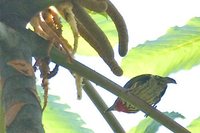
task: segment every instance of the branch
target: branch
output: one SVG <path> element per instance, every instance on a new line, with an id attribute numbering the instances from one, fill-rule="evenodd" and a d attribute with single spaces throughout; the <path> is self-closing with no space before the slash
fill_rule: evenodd
<path id="1" fill-rule="evenodd" d="M 52 5 L 54 5 L 58 3 L 65 1 L 63 0 L 11 0 L 3 0 L 5 1 L 0 1 L 0 21 L 3 22 L 12 27 L 16 30 L 20 28 L 25 28 L 27 23 L 28 23 L 33 16 L 40 11 Z"/>
<path id="2" fill-rule="evenodd" d="M 71 71 L 73 71 L 102 87 L 108 91 L 120 97 L 128 102 L 132 104 L 151 117 L 169 129 L 174 132 L 189 133 L 189 131 L 176 122 L 174 121 L 170 118 L 166 116 L 161 112 L 148 104 L 136 96 L 128 93 L 126 93 L 125 89 L 120 86 L 109 79 L 91 69 L 86 66 L 75 60 L 69 63 L 66 59 L 66 55 L 62 53 L 57 49 L 53 47 L 50 53 L 50 56 L 53 62 L 62 66 Z M 48 48 L 48 42 L 43 39 L 42 39 L 34 33 L 30 31 L 25 31 L 29 33 L 24 33 L 23 35 L 27 35 L 28 34 L 32 38 L 26 38 L 35 41 L 32 45 L 33 55 L 43 57 L 46 52 Z M 34 40 L 32 39 L 34 38 L 36 39 Z M 44 49 L 42 48 L 47 47 Z"/>
<path id="3" fill-rule="evenodd" d="M 174 121 L 170 118 L 166 116 L 161 112 L 155 108 L 151 106 L 136 96 L 128 93 L 126 93 L 125 89 L 120 86 L 109 79 L 91 69 L 75 60 L 71 63 L 68 63 L 67 64 L 65 55 L 64 55 L 57 50 L 58 49 L 53 48 L 50 54 L 52 61 L 70 70 L 71 71 L 73 71 L 86 78 L 87 79 L 88 79 L 107 90 L 108 91 L 118 96 L 132 104 L 138 108 L 146 114 L 147 114 L 154 119 L 159 122 L 163 125 L 169 129 L 174 132 L 189 133 L 189 131 L 176 122 Z"/>
<path id="4" fill-rule="evenodd" d="M 83 85 L 84 84 L 83 88 L 86 93 L 97 108 L 100 112 L 104 118 L 110 126 L 112 128 L 113 132 L 118 132 L 123 133 L 125 132 L 123 128 L 115 117 L 112 112 L 109 112 L 105 113 L 105 111 L 108 107 L 107 106 L 101 97 L 92 85 L 88 80 L 84 79 Z"/>

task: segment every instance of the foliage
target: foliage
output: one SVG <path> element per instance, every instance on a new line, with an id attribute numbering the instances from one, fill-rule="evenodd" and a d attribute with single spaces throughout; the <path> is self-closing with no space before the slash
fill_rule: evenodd
<path id="1" fill-rule="evenodd" d="M 156 132 L 161 125 L 161 124 L 149 117 L 139 122 L 139 124 L 135 127 L 134 127 L 127 133 L 151 133 L 149 132 L 153 133 L 157 133 Z M 183 116 L 177 112 L 169 112 L 171 113 L 167 112 L 165 112 L 163 113 L 172 119 L 180 118 L 184 119 L 184 116 Z"/>
<path id="2" fill-rule="evenodd" d="M 67 104 L 63 104 L 59 103 L 59 97 L 57 96 L 49 95 L 48 98 L 48 105 L 44 111 L 43 118 L 43 124 L 46 132 L 49 133 L 53 133 L 57 132 L 59 133 L 63 132 L 78 133 L 92 133 L 94 132 L 90 129 L 89 129 L 82 127 L 85 123 L 80 117 L 78 114 L 71 112 L 70 113 L 70 108 Z M 43 99 L 42 88 L 39 86 L 37 86 L 37 89 L 39 93 L 40 98 Z"/>
<path id="3" fill-rule="evenodd" d="M 189 126 L 187 128 L 193 133 L 199 133 L 200 129 L 200 117 L 196 118 L 198 119 L 193 120 Z"/>
<path id="4" fill-rule="evenodd" d="M 139 75 L 145 73 L 157 74 L 158 75 L 166 76 L 172 73 L 182 69 L 189 69 L 196 65 L 200 63 L 200 29 L 199 31 L 200 25 L 200 18 L 198 17 L 191 19 L 185 26 L 181 27 L 174 27 L 169 29 L 166 34 L 153 41 L 147 41 L 143 44 L 139 45 L 136 47 L 131 49 L 128 54 L 122 61 L 122 67 L 124 71 L 124 74 L 128 76 L 134 76 Z"/>
<path id="5" fill-rule="evenodd" d="M 126 57 L 122 61 L 122 67 L 126 76 L 141 75 L 139 74 L 147 73 L 156 74 L 166 76 L 174 72 L 178 71 L 182 69 L 190 69 L 194 66 L 200 64 L 200 56 L 199 52 L 200 48 L 200 17 L 195 17 L 190 20 L 185 26 L 181 27 L 174 27 L 169 29 L 166 34 L 153 41 L 147 41 L 143 44 L 141 44 L 136 47 L 131 49 Z M 147 118 L 139 123 L 137 127 L 133 127 L 130 132 L 133 133 L 141 132 L 145 132 L 151 128 L 151 132 L 156 132 L 157 128 L 159 127 L 156 123 L 152 124 L 153 119 Z M 188 127 L 189 130 L 194 133 L 199 132 L 199 124 L 200 118 L 196 118 Z M 147 128 L 144 128 L 144 124 Z"/>

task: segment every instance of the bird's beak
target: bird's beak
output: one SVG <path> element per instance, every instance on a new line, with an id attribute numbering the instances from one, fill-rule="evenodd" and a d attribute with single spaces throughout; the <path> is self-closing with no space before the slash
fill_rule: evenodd
<path id="1" fill-rule="evenodd" d="M 172 83 L 177 84 L 177 83 L 174 79 L 167 77 L 164 79 L 168 82 L 166 83 Z"/>

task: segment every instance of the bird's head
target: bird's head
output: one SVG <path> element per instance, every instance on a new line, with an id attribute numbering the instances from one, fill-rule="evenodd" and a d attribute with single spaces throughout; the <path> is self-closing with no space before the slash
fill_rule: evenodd
<path id="1" fill-rule="evenodd" d="M 176 82 L 173 78 L 167 77 L 163 77 L 156 75 L 151 75 L 151 79 L 152 77 L 155 81 L 156 79 L 156 82 L 159 82 L 165 84 L 172 83 L 176 84 Z"/>

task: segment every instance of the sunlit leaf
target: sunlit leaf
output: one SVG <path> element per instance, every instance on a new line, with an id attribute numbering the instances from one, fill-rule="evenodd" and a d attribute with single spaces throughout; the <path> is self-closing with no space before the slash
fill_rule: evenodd
<path id="1" fill-rule="evenodd" d="M 198 119 L 193 120 L 189 126 L 188 127 L 189 130 L 193 133 L 199 133 L 200 129 L 200 117 L 196 118 Z"/>
<path id="2" fill-rule="evenodd" d="M 162 126 L 161 124 L 149 117 L 141 121 L 140 122 L 137 126 L 132 128 L 128 133 L 156 133 L 156 132 L 160 126 Z M 172 119 L 180 118 L 185 119 L 183 118 L 185 117 L 180 114 L 176 112 L 169 112 L 171 113 L 167 112 L 163 113 Z"/>
<path id="3" fill-rule="evenodd" d="M 191 19 L 185 26 L 181 27 L 174 27 L 169 29 L 166 34 L 153 41 L 147 41 L 143 44 L 139 45 L 136 47 L 130 50 L 128 54 L 122 61 L 122 67 L 124 70 L 124 74 L 131 77 L 145 73 L 149 73 L 154 74 L 161 75 L 165 76 L 182 69 L 189 69 L 196 65 L 200 63 L 200 18 L 198 17 Z"/>
<path id="4" fill-rule="evenodd" d="M 43 125 L 46 133 L 81 133 L 94 133 L 91 129 L 85 128 L 82 126 L 86 123 L 80 118 L 79 114 L 74 113 L 70 111 L 70 107 L 66 104 L 61 104 L 57 102 L 59 102 L 59 98 L 58 96 L 48 95 L 48 104 L 43 113 Z M 40 86 L 36 87 L 41 89 L 39 89 L 41 99 L 43 99 L 41 91 L 42 91 Z"/>
<path id="5" fill-rule="evenodd" d="M 117 32 L 114 24 L 110 18 L 106 18 L 106 17 L 100 14 L 92 14 L 91 16 L 95 21 L 98 25 L 104 32 L 107 36 L 112 46 L 116 45 L 118 40 Z M 85 40 L 81 37 L 79 37 L 79 42 L 78 49 L 77 53 L 83 55 L 91 56 L 92 55 L 97 55 L 97 53 Z M 71 43 L 69 44 L 73 44 L 73 35 L 70 28 L 67 23 L 63 21 L 63 36 Z"/>

